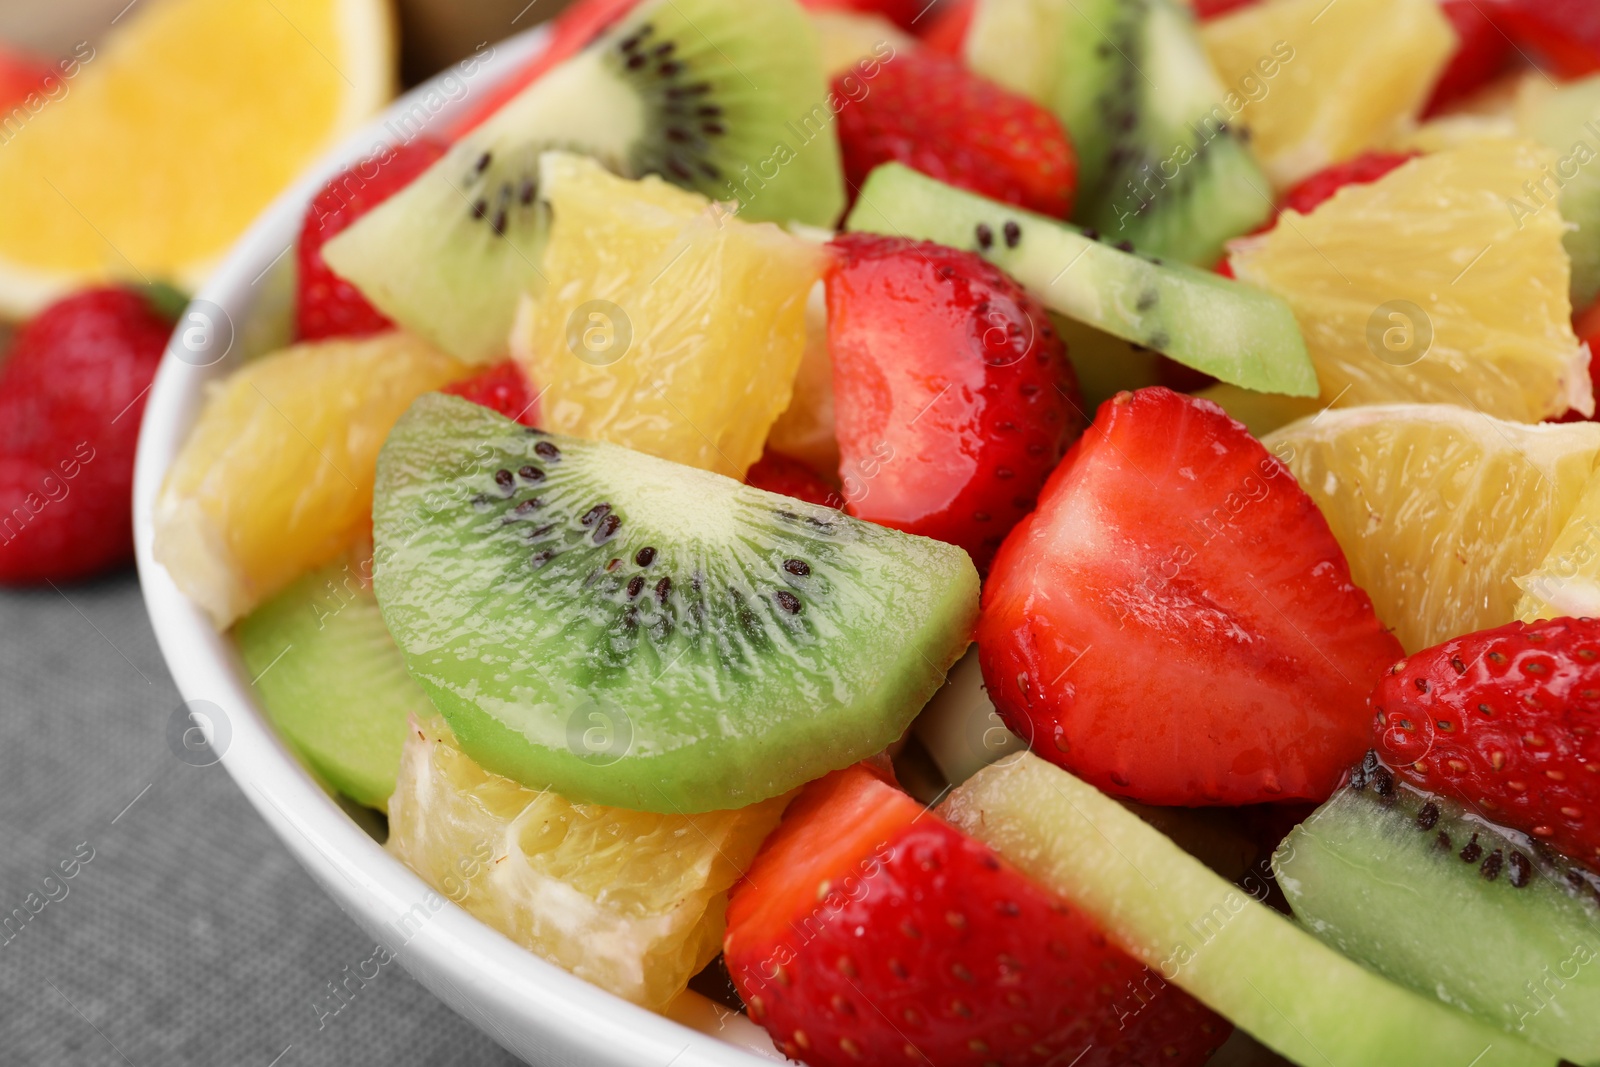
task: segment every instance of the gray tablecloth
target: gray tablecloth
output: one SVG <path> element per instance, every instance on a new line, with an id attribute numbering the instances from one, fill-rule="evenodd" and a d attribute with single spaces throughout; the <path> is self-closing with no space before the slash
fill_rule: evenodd
<path id="1" fill-rule="evenodd" d="M 162 733 L 178 697 L 161 659 L 131 573 L 105 582 L 36 592 L 0 592 L 0 1066 L 62 1067 L 304 1067 L 308 1065 L 511 1065 L 517 1062 L 394 967 L 321 1028 L 316 1008 L 330 982 L 371 955 L 373 945 L 312 882 L 252 811 L 222 767 L 192 768 L 171 755 Z"/>

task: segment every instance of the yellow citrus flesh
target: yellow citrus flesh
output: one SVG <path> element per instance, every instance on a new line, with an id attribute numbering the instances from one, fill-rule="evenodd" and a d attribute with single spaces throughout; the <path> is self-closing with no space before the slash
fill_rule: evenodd
<path id="1" fill-rule="evenodd" d="M 817 284 L 808 298 L 806 322 L 807 342 L 794 383 L 792 400 L 772 426 L 767 443 L 774 450 L 803 461 L 819 472 L 830 475 L 838 471 L 840 456 L 836 433 L 831 360 L 828 347 L 826 306 L 823 285 Z"/>
<path id="2" fill-rule="evenodd" d="M 554 217 L 542 271 L 550 284 L 542 298 L 525 303 L 512 339 L 512 350 L 545 392 L 541 401 L 545 429 L 618 444 L 739 479 L 759 456 L 770 427 L 788 405 L 806 342 L 806 298 L 825 268 L 826 250 L 767 224 L 746 224 L 704 198 L 650 177 L 636 183 L 615 177 L 591 160 L 553 153 L 544 157 L 541 185 Z"/>
<path id="3" fill-rule="evenodd" d="M 1330 165 L 1386 143 L 1415 118 L 1457 45 L 1457 37 L 1435 0 L 1269 0 L 1203 24 L 1204 45 L 1225 85 L 1237 88 L 1243 102 L 1238 121 L 1250 128 L 1255 152 L 1273 182 L 1284 188 Z M 1276 59 L 1285 44 L 1294 53 L 1269 80 L 1259 64 Z"/>
<path id="4" fill-rule="evenodd" d="M 385 0 L 168 0 L 136 6 L 98 51 L 85 47 L 58 98 L 8 120 L 0 134 L 0 299 L 0 315 L 23 317 L 67 291 L 101 279 L 166 278 L 192 287 L 279 191 L 324 152 L 378 109 L 392 95 L 395 63 L 390 6 Z"/>
<path id="5" fill-rule="evenodd" d="M 1487 140 L 1412 160 L 1375 183 L 1347 186 L 1307 216 L 1286 211 L 1274 231 L 1235 243 L 1231 264 L 1240 280 L 1269 289 L 1287 299 L 1300 323 L 1320 380 L 1323 403 L 1344 406 L 1412 401 L 1463 405 L 1503 419 L 1532 423 L 1570 409 L 1593 412 L 1586 353 L 1571 328 L 1570 260 L 1562 244 L 1566 226 L 1556 209 L 1517 219 L 1506 205 L 1523 194 L 1524 182 L 1540 182 L 1553 155 L 1526 140 Z"/>
<path id="6" fill-rule="evenodd" d="M 1566 524 L 1536 568 L 1516 581 L 1523 594 L 1516 606 L 1516 618 L 1525 622 L 1566 616 L 1600 618 L 1600 476 L 1591 478 Z"/>
<path id="7" fill-rule="evenodd" d="M 444 895 L 536 954 L 613 993 L 650 1008 L 661 1009 L 720 951 L 728 890 L 746 870 L 763 840 L 776 826 L 788 798 L 775 798 L 741 810 L 687 816 L 654 814 L 569 802 L 548 790 L 533 790 L 485 771 L 459 750 L 445 726 L 412 722 L 395 793 L 389 803 L 391 851 Z"/>
<path id="8" fill-rule="evenodd" d="M 1410 653 L 1458 635 L 1511 622 L 1522 592 L 1517 582 L 1540 568 L 1578 508 L 1600 455 L 1600 425 L 1588 423 L 1527 425 L 1496 420 L 1461 407 L 1445 405 L 1383 405 L 1328 411 L 1269 434 L 1263 443 L 1286 463 L 1323 512 L 1348 559 L 1355 582 L 1371 595 L 1378 614 Z"/>
<path id="9" fill-rule="evenodd" d="M 154 554 L 184 592 L 206 609 L 221 630 L 306 571 L 334 559 L 369 528 L 377 455 L 393 425 L 418 396 L 465 376 L 468 369 L 409 335 L 393 333 L 358 341 L 329 341 L 297 346 L 252 362 L 215 388 L 167 478 L 156 506 Z"/>

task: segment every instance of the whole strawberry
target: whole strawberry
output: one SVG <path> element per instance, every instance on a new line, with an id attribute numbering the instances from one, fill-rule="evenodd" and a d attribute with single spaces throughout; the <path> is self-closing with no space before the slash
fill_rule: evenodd
<path id="1" fill-rule="evenodd" d="M 972 72 L 956 59 L 926 50 L 899 54 L 884 62 L 871 80 L 849 72 L 835 81 L 835 92 L 845 104 L 839 114 L 838 127 L 847 183 L 857 190 L 873 168 L 894 160 L 947 183 L 1052 217 L 1065 217 L 1071 208 L 1077 185 L 1077 158 L 1065 128 L 1049 110 Z"/>
<path id="2" fill-rule="evenodd" d="M 1600 871 L 1600 669 L 1600 621 L 1564 618 L 1530 624 L 1516 623 L 1450 640 L 1397 663 L 1370 695 L 1379 756 L 1404 779 L 1424 789 L 1450 796 L 1476 808 L 1486 818 L 1545 841 L 1577 862 Z"/>
<path id="3" fill-rule="evenodd" d="M 1084 425 L 1076 379 L 1063 342 L 1042 307 L 1003 272 L 973 253 L 897 238 L 848 233 L 833 242 L 837 263 L 825 280 L 843 494 L 851 515 L 962 546 L 983 570 L 1010 529 L 1033 508 L 1042 485 Z"/>
<path id="4" fill-rule="evenodd" d="M 131 509 L 134 454 L 146 396 L 170 334 L 179 301 L 170 291 L 106 288 L 81 293 L 47 308 L 16 335 L 8 358 L 0 367 L 0 584 L 59 582 L 87 577 L 132 559 Z"/>
<path id="5" fill-rule="evenodd" d="M 446 147 L 438 142 L 420 139 L 384 151 L 355 165 L 328 182 L 307 209 L 298 245 L 298 289 L 296 307 L 296 327 L 299 340 L 371 335 L 393 328 L 393 323 L 374 308 L 353 285 L 331 272 L 320 251 L 327 241 L 406 186 L 444 154 Z"/>
<path id="6" fill-rule="evenodd" d="M 1231 1030 L 1225 1021 L 1118 949 L 1095 924 L 975 840 L 936 817 L 865 765 L 857 765 L 813 783 L 802 792 L 731 898 L 724 947 L 726 967 L 753 1020 L 767 1029 L 782 1053 L 816 1067 L 900 1064 L 977 1067 L 998 1063 L 1026 1067 L 1180 1067 L 1203 1064 Z"/>

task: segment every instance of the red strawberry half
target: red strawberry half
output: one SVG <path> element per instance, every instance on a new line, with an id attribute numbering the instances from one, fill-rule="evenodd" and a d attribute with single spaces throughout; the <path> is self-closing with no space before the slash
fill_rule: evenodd
<path id="1" fill-rule="evenodd" d="M 492 366 L 473 377 L 446 387 L 442 392 L 469 400 L 530 427 L 537 426 L 539 415 L 537 399 L 526 376 L 514 361 L 506 360 Z"/>
<path id="2" fill-rule="evenodd" d="M 826 280 L 829 344 L 833 365 L 836 422 L 847 511 L 870 521 L 960 545 L 984 568 L 1009 529 L 1031 510 L 1044 481 L 1083 426 L 1076 380 L 1063 343 L 1042 308 L 1004 273 L 973 253 L 903 239 L 851 234 L 835 240 L 836 263 Z"/>
<path id="3" fill-rule="evenodd" d="M 1345 558 L 1317 507 L 1280 462 L 1215 404 L 1155 387 L 1114 397 L 1046 485 L 1037 510 L 1012 533 L 997 557 L 984 592 L 977 642 L 988 691 L 1006 721 L 1045 757 L 1113 793 L 1161 805 L 1235 805 L 1328 797 L 1344 772 L 1370 745 L 1365 696 L 1381 674 L 1403 651 L 1375 616 L 1369 597 L 1352 583 Z"/>
<path id="4" fill-rule="evenodd" d="M 376 310 L 355 287 L 331 271 L 322 255 L 323 244 L 411 182 L 443 155 L 446 147 L 436 142 L 420 139 L 395 148 L 390 148 L 352 167 L 329 182 L 312 202 L 304 220 L 298 246 L 297 336 L 302 340 L 370 335 L 394 328 L 392 322 Z"/>
<path id="5" fill-rule="evenodd" d="M 1577 78 L 1600 71 L 1600 5 L 1591 0 L 1477 0 L 1501 29 L 1520 45 L 1535 51 L 1563 78 Z"/>
<path id="6" fill-rule="evenodd" d="M 1402 778 L 1426 790 L 1449 795 L 1477 809 L 1485 818 L 1544 840 L 1578 862 L 1600 871 L 1600 621 L 1565 618 L 1531 624 L 1515 623 L 1448 641 L 1397 663 L 1370 695 L 1379 756 Z"/>
<path id="7" fill-rule="evenodd" d="M 114 288 L 86 291 L 50 306 L 20 330 L 0 371 L 0 583 L 61 582 L 87 577 L 129 561 L 133 552 L 131 523 L 133 460 L 145 398 L 166 345 L 177 310 L 176 293 Z"/>
<path id="8" fill-rule="evenodd" d="M 731 898 L 724 961 L 752 1019 L 767 1029 L 783 1053 L 817 1067 L 902 1064 L 974 1067 L 989 1064 L 1124 1067 L 1201 1065 L 1229 1034 L 1229 1024 L 1113 946 L 1091 921 L 1013 868 L 987 847 L 954 829 L 865 766 L 855 766 L 811 784 L 796 802 Z"/>
<path id="9" fill-rule="evenodd" d="M 1436 84 L 1433 95 L 1424 111 L 1424 116 L 1431 116 L 1444 107 L 1468 95 L 1485 84 L 1507 67 L 1516 55 L 1512 43 L 1490 18 L 1486 8 L 1492 7 L 1491 0 L 1442 0 L 1442 9 L 1456 33 L 1459 43 L 1457 50 Z"/>
<path id="10" fill-rule="evenodd" d="M 873 168 L 894 160 L 952 185 L 1054 217 L 1064 217 L 1070 212 L 1077 181 L 1076 157 L 1065 129 L 1052 113 L 1032 101 L 988 81 L 947 56 L 923 51 L 900 54 L 882 67 L 866 96 L 841 110 L 838 125 L 846 178 L 851 189 L 859 188 Z M 847 87 L 836 81 L 835 92 L 848 99 Z"/>

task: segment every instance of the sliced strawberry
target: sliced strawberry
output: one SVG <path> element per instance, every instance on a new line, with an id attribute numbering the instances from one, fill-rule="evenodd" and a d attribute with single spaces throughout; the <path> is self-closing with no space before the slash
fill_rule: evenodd
<path id="1" fill-rule="evenodd" d="M 838 10 L 880 15 L 907 31 L 915 31 L 925 27 L 932 16 L 930 9 L 936 9 L 935 0 L 800 0 L 803 7 L 812 10 Z"/>
<path id="2" fill-rule="evenodd" d="M 1457 798 L 1494 822 L 1528 833 L 1600 872 L 1600 732 L 1600 621 L 1565 618 L 1531 624 L 1516 623 L 1454 639 L 1398 662 L 1370 696 L 1378 755 L 1402 778 L 1426 790 Z"/>
<path id="3" fill-rule="evenodd" d="M 959 58 L 963 53 L 965 41 L 976 13 L 978 0 L 948 0 L 934 9 L 933 13 L 924 21 L 926 28 L 921 31 L 922 44 L 930 51 Z"/>
<path id="4" fill-rule="evenodd" d="M 836 264 L 826 279 L 829 347 L 833 362 L 836 424 L 847 511 L 870 521 L 962 546 L 983 569 L 1011 527 L 1031 510 L 1044 481 L 1083 426 L 1076 380 L 1064 345 L 1041 306 L 1005 274 L 975 254 L 902 239 L 850 233 L 835 240 Z"/>
<path id="5" fill-rule="evenodd" d="M 746 484 L 771 492 L 827 507 L 838 507 L 842 502 L 838 494 L 807 465 L 798 460 L 768 448 L 760 460 L 746 472 Z"/>
<path id="6" fill-rule="evenodd" d="M 113 288 L 86 291 L 50 306 L 20 330 L 0 371 L 0 583 L 62 582 L 87 577 L 129 561 L 133 551 L 131 520 L 134 453 L 146 396 L 170 334 L 175 310 L 168 293 Z"/>
<path id="7" fill-rule="evenodd" d="M 495 411 L 526 426 L 536 426 L 539 418 L 537 399 L 526 376 L 514 361 L 507 360 L 492 366 L 473 377 L 446 387 L 441 392 L 461 397 Z"/>
<path id="8" fill-rule="evenodd" d="M 485 121 L 519 93 L 552 69 L 581 51 L 635 7 L 640 0 L 576 0 L 551 22 L 545 47 L 523 67 L 494 86 L 479 104 L 469 109 L 461 120 L 454 124 L 450 132 L 450 140 L 458 140 Z"/>
<path id="9" fill-rule="evenodd" d="M 1365 694 L 1403 652 L 1376 617 L 1369 596 L 1352 583 L 1346 560 L 1321 513 L 1282 463 L 1214 404 L 1156 387 L 1114 397 L 1046 485 L 1037 510 L 1010 535 L 995 561 L 985 590 L 977 642 L 988 693 L 1014 731 L 1036 739 L 1037 753 L 1115 794 L 1163 806 L 1233 805 L 1325 798 L 1369 745 Z"/>
<path id="10" fill-rule="evenodd" d="M 1293 210 L 1302 214 L 1308 214 L 1348 185 L 1369 184 L 1377 181 L 1421 153 L 1391 153 L 1369 152 L 1348 161 L 1331 166 L 1307 178 L 1289 190 L 1280 206 L 1280 210 Z"/>
<path id="11" fill-rule="evenodd" d="M 388 148 L 333 178 L 311 203 L 303 222 L 298 247 L 297 336 L 303 340 L 375 334 L 393 328 L 393 323 L 369 303 L 354 286 L 331 271 L 322 255 L 322 248 L 331 238 L 406 186 L 444 154 L 445 147 L 437 142 L 419 139 L 395 148 Z"/>
<path id="12" fill-rule="evenodd" d="M 1574 79 L 1600 71 L 1600 5 L 1591 0 L 1479 0 L 1499 27 L 1517 43 L 1538 53 L 1561 78 Z"/>
<path id="13" fill-rule="evenodd" d="M 846 178 L 852 190 L 860 187 L 872 169 L 885 162 L 897 161 L 949 184 L 1053 217 L 1065 217 L 1071 209 L 1077 181 L 1076 155 L 1060 121 L 1045 108 L 974 73 L 950 57 L 921 51 L 901 55 L 883 66 L 868 95 L 839 113 L 838 127 Z M 836 91 L 846 97 L 845 86 L 835 83 Z"/>
<path id="14" fill-rule="evenodd" d="M 1469 95 L 1507 68 L 1516 56 L 1510 39 L 1492 22 L 1481 0 L 1442 0 L 1442 9 L 1454 28 L 1459 41 L 1457 50 L 1436 84 L 1432 97 L 1424 110 L 1424 117 L 1432 116 L 1445 107 Z"/>
<path id="15" fill-rule="evenodd" d="M 1116 948 L 1092 922 L 1015 869 L 988 848 L 938 819 L 871 769 L 858 765 L 815 782 L 797 799 L 732 896 L 724 945 L 727 968 L 752 1020 L 766 1028 L 784 1054 L 817 1067 L 905 1064 L 974 1067 L 989 1064 L 1107 1067 L 1201 1065 L 1231 1032 L 1229 1024 Z"/>
<path id="16" fill-rule="evenodd" d="M 1259 3 L 1261 0 L 1194 0 L 1194 8 L 1198 17 L 1202 19 L 1209 19 L 1219 17 L 1239 9 Z"/>

